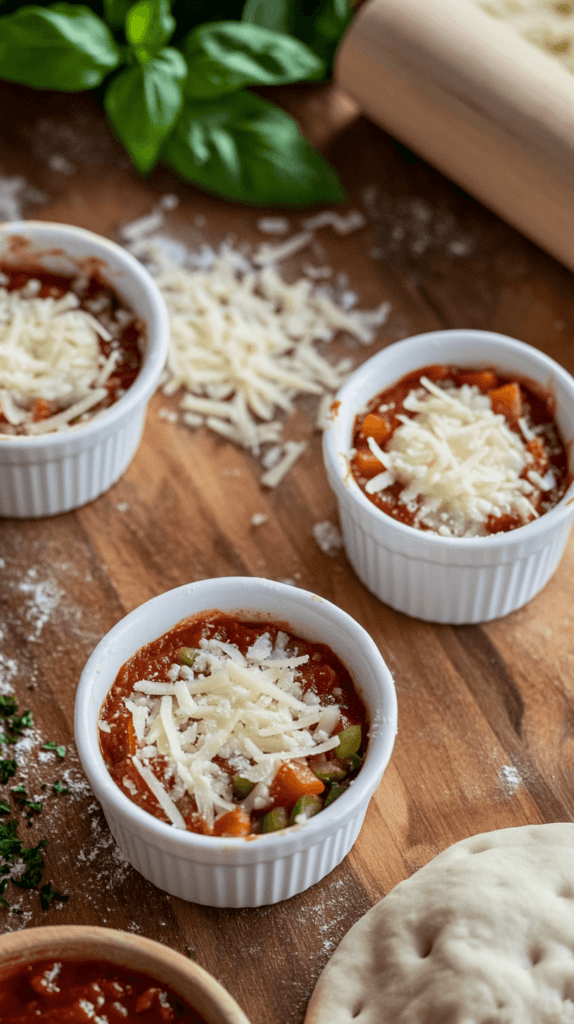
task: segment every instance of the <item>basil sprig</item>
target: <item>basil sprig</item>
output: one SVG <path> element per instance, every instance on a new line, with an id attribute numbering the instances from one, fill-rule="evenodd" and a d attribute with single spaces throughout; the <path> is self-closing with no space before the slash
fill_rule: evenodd
<path id="1" fill-rule="evenodd" d="M 222 19 L 194 25 L 192 6 L 176 2 L 174 10 L 169 0 L 96 0 L 90 5 L 67 3 L 16 6 L 18 0 L 6 0 L 11 13 L 0 17 L 0 77 L 39 89 L 78 91 L 101 87 L 107 118 L 140 173 L 147 174 L 161 158 L 182 178 L 218 195 L 252 205 L 299 205 L 344 201 L 345 195 L 335 171 L 301 135 L 295 121 L 277 106 L 249 91 L 249 87 L 270 86 L 328 77 L 335 46 L 350 18 L 348 0 L 303 0 L 247 0 L 240 20 Z"/>
<path id="2" fill-rule="evenodd" d="M 306 43 L 324 62 L 328 72 L 330 73 L 336 50 L 343 34 L 352 19 L 352 9 L 347 0 L 279 0 L 247 0 L 243 9 L 242 20 L 247 22 L 290 35 Z"/>
<path id="3" fill-rule="evenodd" d="M 287 84 L 321 75 L 324 68 L 323 62 L 303 43 L 287 35 L 258 26 L 240 22 L 226 21 L 200 26 L 188 34 L 181 46 L 189 68 L 185 91 L 186 97 L 193 100 L 217 98 L 237 91 L 246 86 Z"/>
<path id="4" fill-rule="evenodd" d="M 178 50 L 166 46 L 143 64 L 123 69 L 111 81 L 106 91 L 104 102 L 106 112 L 112 125 L 129 152 L 135 166 L 142 173 L 148 173 L 156 163 L 163 145 L 175 125 L 183 103 L 182 85 L 188 71 L 184 58 Z"/>
<path id="5" fill-rule="evenodd" d="M 179 174 L 208 191 L 242 203 L 267 206 L 279 201 L 285 206 L 297 206 L 309 203 L 344 201 L 345 194 L 333 169 L 302 137 L 294 120 L 279 108 L 248 91 L 240 91 L 217 102 L 186 101 L 180 118 L 163 151 L 163 157 Z"/>
<path id="6" fill-rule="evenodd" d="M 100 85 L 109 73 L 119 65 L 121 58 L 120 49 L 107 25 L 92 10 L 80 4 L 55 3 L 48 7 L 25 6 L 0 19 L 0 77 L 36 88 L 73 92 L 94 88 Z"/>

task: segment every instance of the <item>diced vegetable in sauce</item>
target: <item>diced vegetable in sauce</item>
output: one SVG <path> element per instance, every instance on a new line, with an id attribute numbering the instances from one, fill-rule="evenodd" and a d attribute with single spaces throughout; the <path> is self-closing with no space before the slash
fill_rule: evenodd
<path id="1" fill-rule="evenodd" d="M 558 504 L 572 480 L 566 450 L 554 422 L 552 399 L 529 381 L 504 377 L 491 368 L 465 369 L 433 364 L 414 371 L 374 397 L 356 418 L 350 462 L 354 477 L 370 501 L 389 516 L 409 526 L 449 536 L 480 536 L 513 530 L 540 516 Z"/>
<path id="2" fill-rule="evenodd" d="M 100 742 L 105 762 L 115 782 L 131 800 L 161 819 L 193 832 L 228 838 L 249 837 L 301 825 L 334 801 L 348 786 L 361 767 L 369 736 L 366 711 L 347 670 L 329 647 L 292 635 L 284 623 L 246 622 L 215 611 L 183 621 L 166 634 L 137 652 L 122 668 L 101 709 Z"/>

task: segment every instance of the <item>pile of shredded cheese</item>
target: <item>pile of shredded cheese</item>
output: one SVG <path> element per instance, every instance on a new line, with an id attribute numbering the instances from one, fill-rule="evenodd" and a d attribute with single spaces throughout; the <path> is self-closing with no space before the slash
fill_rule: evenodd
<path id="1" fill-rule="evenodd" d="M 279 411 L 291 412 L 297 394 L 332 395 L 348 375 L 353 363 L 348 357 L 332 365 L 317 350 L 316 341 L 330 341 L 338 331 L 345 331 L 366 345 L 373 340 L 375 327 L 384 321 L 389 308 L 386 303 L 372 314 L 347 313 L 305 278 L 287 285 L 272 265 L 246 272 L 226 253 L 208 270 L 190 271 L 173 265 L 157 273 L 156 280 L 167 304 L 171 333 L 164 392 L 170 395 L 183 386 L 186 392 L 181 402 L 185 422 L 194 427 L 204 420 L 211 429 L 258 454 L 262 443 L 279 441 L 283 424 L 275 417 Z"/>
<path id="2" fill-rule="evenodd" d="M 153 679 L 138 681 L 125 702 L 131 714 L 139 749 L 132 761 L 174 827 L 185 828 L 185 821 L 176 803 L 187 793 L 194 798 L 200 816 L 210 828 L 219 815 L 235 808 L 229 776 L 214 760 L 217 756 L 227 761 L 236 773 L 256 784 L 242 805 L 251 812 L 269 805 L 269 787 L 281 762 L 323 753 L 338 746 L 338 736 L 332 734 L 341 714 L 337 705 L 321 706 L 319 697 L 312 692 L 304 693 L 296 671 L 308 661 L 308 655 L 290 657 L 286 650 L 289 635 L 279 632 L 273 647 L 268 632 L 260 636 L 244 656 L 236 645 L 216 640 L 202 640 L 192 668 L 175 664 L 169 669 L 167 683 Z M 161 753 L 168 761 L 169 792 L 149 763 Z M 114 726 L 102 720 L 99 728 L 109 731 Z M 133 784 L 126 776 L 124 784 L 129 792 Z"/>
<path id="3" fill-rule="evenodd" d="M 9 425 L 0 425 L 0 433 L 18 432 L 37 434 L 66 428 L 71 420 L 85 413 L 108 395 L 104 385 L 114 368 L 119 354 L 113 350 L 107 360 L 102 353 L 98 338 L 112 341 L 112 334 L 92 313 L 80 307 L 80 300 L 73 291 L 66 292 L 61 298 L 39 297 L 40 280 L 31 278 L 23 289 L 10 291 L 2 286 L 8 282 L 4 275 L 0 275 L 0 407 Z M 47 419 L 32 423 L 33 402 L 36 398 L 46 399 L 60 410 Z"/>
<path id="4" fill-rule="evenodd" d="M 321 429 L 333 396 L 352 370 L 352 360 L 346 357 L 333 364 L 318 350 L 317 342 L 329 342 L 341 331 L 363 344 L 370 344 L 391 310 L 388 301 L 371 311 L 352 310 L 357 297 L 349 292 L 341 302 L 335 301 L 331 290 L 305 277 L 290 285 L 284 281 L 277 268 L 278 263 L 311 242 L 315 223 L 307 229 L 276 246 L 260 245 L 251 258 L 224 242 L 217 252 L 205 245 L 199 252 L 189 253 L 178 243 L 158 235 L 130 240 L 129 249 L 148 266 L 166 301 L 170 323 L 170 344 L 162 391 L 169 396 L 183 389 L 180 407 L 183 421 L 192 429 L 204 425 L 258 457 L 266 444 L 275 449 L 275 462 L 267 462 L 261 484 L 275 488 L 307 446 L 305 442 L 283 441 L 283 419 L 293 410 L 296 397 L 302 394 L 318 396 L 317 428 Z M 335 228 L 344 234 L 364 224 L 364 217 L 356 213 L 336 220 Z M 271 222 L 270 228 L 289 228 L 289 224 Z M 333 222 L 331 214 L 318 225 Z"/>
<path id="5" fill-rule="evenodd" d="M 368 481 L 364 487 L 368 494 L 380 493 L 398 481 L 404 486 L 398 500 L 415 514 L 415 526 L 422 524 L 444 536 L 483 536 L 488 517 L 509 514 L 518 517 L 525 523 L 539 516 L 531 498 L 554 487 L 556 482 L 552 469 L 542 478 L 533 468 L 522 475 L 528 464 L 534 461 L 524 442 L 535 436 L 525 419 L 518 421 L 524 438 L 510 429 L 504 415 L 493 412 L 490 399 L 475 386 L 441 387 L 422 375 L 419 388 L 410 392 L 403 404 L 407 411 L 415 414 L 412 418 L 401 413 L 396 417 L 401 421 L 384 452 L 372 437 L 368 438 L 369 447 L 383 467 L 382 472 Z"/>

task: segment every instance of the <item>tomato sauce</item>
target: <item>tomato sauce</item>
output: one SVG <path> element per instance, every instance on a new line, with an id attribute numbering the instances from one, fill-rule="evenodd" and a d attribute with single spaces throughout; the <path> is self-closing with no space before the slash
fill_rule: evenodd
<path id="1" fill-rule="evenodd" d="M 116 1024 L 136 1021 L 140 1024 L 205 1024 L 204 1019 L 188 1005 L 169 987 L 157 982 L 147 974 L 118 966 L 104 960 L 49 960 L 25 966 L 0 983 L 0 1024 L 36 1024 L 39 1020 L 45 1024 L 84 1024 L 88 1021 Z"/>
<path id="2" fill-rule="evenodd" d="M 98 336 L 98 342 L 102 355 L 107 359 L 114 348 L 119 353 L 113 370 L 104 385 L 108 395 L 89 410 L 89 416 L 110 406 L 117 401 L 134 382 L 141 368 L 142 358 L 141 344 L 144 327 L 119 300 L 112 289 L 94 272 L 79 284 L 79 279 L 51 273 L 39 268 L 27 269 L 0 264 L 0 285 L 8 291 L 22 291 L 31 280 L 40 281 L 40 287 L 33 297 L 58 299 L 71 291 L 78 296 L 80 309 L 87 311 L 109 329 L 111 324 L 114 336 L 111 341 Z M 48 401 L 42 394 L 32 400 L 32 423 L 47 419 L 65 407 L 59 400 Z M 0 432 L 25 433 L 25 429 L 9 424 L 0 404 Z M 114 319 L 120 310 L 124 313 L 125 325 L 118 329 L 113 329 Z"/>
<path id="3" fill-rule="evenodd" d="M 187 795 L 179 802 L 187 830 L 204 834 L 251 835 L 275 829 L 263 827 L 264 815 L 281 804 L 290 815 L 301 795 L 321 793 L 320 802 L 331 802 L 340 791 L 331 792 L 335 774 L 337 783 L 345 789 L 360 767 L 367 743 L 368 727 L 366 711 L 348 672 L 334 652 L 325 644 L 313 643 L 291 634 L 286 623 L 248 622 L 214 611 L 184 620 L 157 640 L 143 647 L 124 664 L 102 706 L 100 718 L 106 729 L 100 732 L 100 743 L 106 766 L 117 785 L 139 806 L 165 821 L 169 820 L 155 797 L 134 766 L 133 759 L 136 749 L 131 713 L 125 704 L 138 680 L 167 680 L 169 670 L 178 660 L 178 653 L 183 649 L 199 649 L 202 640 L 217 640 L 236 646 L 243 655 L 261 637 L 267 634 L 271 644 L 275 645 L 280 634 L 287 634 L 286 650 L 291 657 L 308 656 L 308 661 L 296 670 L 303 694 L 324 708 L 337 706 L 341 714 L 332 734 L 348 740 L 348 728 L 358 727 L 359 742 L 352 756 L 340 759 L 329 756 L 307 757 L 307 765 L 284 766 L 289 764 L 287 755 L 273 782 L 267 803 L 264 807 L 250 808 L 247 821 L 237 813 L 225 822 L 224 832 L 216 819 L 213 830 L 199 817 L 194 799 Z M 151 768 L 168 790 L 173 786 L 172 768 L 166 758 L 161 755 L 153 758 Z M 215 757 L 216 764 L 233 780 L 237 774 L 236 766 L 223 758 Z M 241 789 L 233 797 L 239 811 L 244 807 Z M 318 783 L 315 769 L 325 781 Z"/>
<path id="4" fill-rule="evenodd" d="M 548 511 L 560 501 L 573 479 L 568 469 L 568 456 L 553 419 L 553 405 L 551 397 L 541 392 L 532 382 L 499 374 L 493 369 L 473 369 L 439 365 L 430 365 L 408 374 L 373 398 L 368 404 L 366 411 L 356 417 L 353 436 L 353 454 L 350 462 L 353 476 L 369 500 L 389 516 L 407 525 L 424 530 L 433 529 L 418 519 L 416 510 L 399 500 L 405 484 L 397 479 L 382 491 L 369 493 L 364 489 L 369 480 L 383 470 L 381 463 L 375 459 L 369 448 L 367 438 L 372 435 L 384 452 L 389 449 L 393 435 L 401 424 L 398 414 L 411 417 L 416 415 L 403 407 L 409 393 L 419 388 L 422 375 L 439 385 L 446 381 L 458 388 L 465 384 L 477 387 L 481 393 L 490 395 L 493 412 L 503 414 L 510 429 L 523 438 L 518 419 L 526 420 L 530 428 L 536 428 L 536 437 L 524 444 L 532 459 L 521 474 L 525 479 L 527 471 L 534 470 L 542 476 L 552 467 L 556 483 L 550 490 L 540 492 L 531 500 L 539 516 Z M 517 515 L 507 514 L 498 517 L 488 516 L 483 532 L 490 534 L 509 531 L 524 525 L 524 520 Z"/>

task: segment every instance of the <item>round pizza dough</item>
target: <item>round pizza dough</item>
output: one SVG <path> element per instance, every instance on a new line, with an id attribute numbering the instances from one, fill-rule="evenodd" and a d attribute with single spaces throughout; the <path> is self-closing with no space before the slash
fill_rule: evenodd
<path id="1" fill-rule="evenodd" d="M 574 822 L 510 828 L 474 836 L 453 845 L 395 888 L 350 929 L 320 976 L 306 1015 L 305 1024 L 569 1024 L 574 1023 Z"/>

